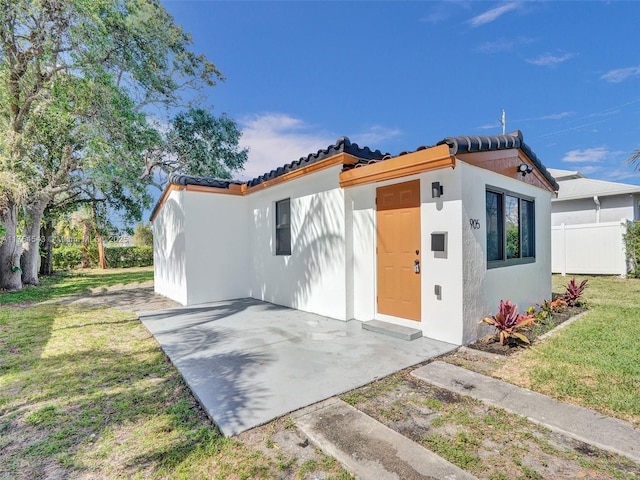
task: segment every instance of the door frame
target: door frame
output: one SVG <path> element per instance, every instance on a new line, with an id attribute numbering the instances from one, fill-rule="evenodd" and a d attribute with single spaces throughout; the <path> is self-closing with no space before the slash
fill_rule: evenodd
<path id="1" fill-rule="evenodd" d="M 422 308 L 422 276 L 423 272 L 422 267 L 422 224 L 421 179 L 406 180 L 401 182 L 397 181 L 386 185 L 377 186 L 375 190 L 375 261 L 375 318 L 382 320 L 389 320 L 406 325 L 410 325 L 416 328 L 416 323 L 421 324 L 423 319 Z M 407 209 L 416 209 L 417 217 L 417 232 L 412 230 L 412 234 L 417 233 L 416 245 L 415 248 L 419 251 L 417 255 L 412 251 L 407 255 L 411 256 L 411 263 L 416 258 L 419 260 L 420 270 L 418 283 L 417 290 L 413 297 L 413 301 L 417 304 L 417 313 L 411 318 L 407 316 L 402 316 L 402 312 L 398 315 L 391 313 L 381 313 L 379 309 L 379 299 L 381 275 L 379 266 L 380 260 L 380 255 L 379 246 L 380 241 L 379 202 L 379 194 L 383 189 L 411 183 L 415 183 L 415 194 L 416 198 L 412 198 L 409 205 L 405 207 L 399 207 L 398 210 Z"/>

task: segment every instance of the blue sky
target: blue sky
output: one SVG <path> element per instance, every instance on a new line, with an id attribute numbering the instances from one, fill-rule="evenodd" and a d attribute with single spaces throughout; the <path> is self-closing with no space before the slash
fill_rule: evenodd
<path id="1" fill-rule="evenodd" d="M 236 119 L 243 131 L 243 144 L 250 147 L 249 161 L 241 178 L 251 178 L 333 143 L 344 134 L 354 142 L 394 154 L 456 135 L 489 135 L 501 133 L 501 108 L 506 110 L 507 131 L 521 130 L 526 141 L 547 167 L 581 171 L 592 178 L 640 184 L 640 173 L 622 163 L 640 143 L 640 35 L 637 24 L 640 14 L 640 2 L 493 2 L 471 1 L 431 2 L 236 2 L 163 0 L 163 5 L 194 38 L 194 50 L 206 54 L 226 76 L 226 81 L 206 91 L 206 103 Z"/>

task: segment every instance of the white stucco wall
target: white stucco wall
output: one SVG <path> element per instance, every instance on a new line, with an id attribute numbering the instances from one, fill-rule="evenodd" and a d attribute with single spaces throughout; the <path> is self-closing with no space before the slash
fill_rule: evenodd
<path id="1" fill-rule="evenodd" d="M 184 305 L 187 304 L 186 250 L 184 199 L 184 191 L 173 190 L 169 195 L 153 222 L 154 262 L 154 291 Z"/>
<path id="2" fill-rule="evenodd" d="M 348 307 L 351 317 L 363 321 L 374 320 L 376 313 L 376 249 L 375 185 L 369 184 L 345 189 L 345 202 L 347 209 L 352 210 L 348 218 L 352 221 L 346 225 L 348 242 L 346 247 L 348 260 L 347 267 L 353 269 L 347 297 Z"/>
<path id="3" fill-rule="evenodd" d="M 463 261 L 466 253 L 463 249 L 463 238 L 460 226 L 463 222 L 462 187 L 460 171 L 457 165 L 455 169 L 443 169 L 421 175 L 422 222 L 422 305 L 423 335 L 433 338 L 461 345 L 463 337 Z M 431 251 L 431 234 L 435 232 L 446 232 L 447 236 L 446 254 Z M 440 181 L 444 191 L 440 198 L 432 198 L 431 185 L 435 181 Z M 434 289 L 437 284 L 441 289 L 440 297 L 436 296 Z"/>
<path id="4" fill-rule="evenodd" d="M 250 269 L 250 295 L 258 299 L 343 320 L 347 319 L 346 298 L 345 206 L 344 191 L 338 186 L 340 166 L 336 166 L 270 187 L 245 197 L 249 204 L 250 254 L 252 259 Z M 291 198 L 291 225 L 292 253 L 288 256 L 275 255 L 275 203 L 286 198 Z"/>
<path id="5" fill-rule="evenodd" d="M 154 291 L 185 305 L 190 305 L 249 296 L 248 272 L 250 263 L 247 253 L 249 248 L 248 215 L 247 205 L 242 197 L 182 190 L 175 190 L 170 193 L 153 222 L 154 236 Z"/>
<path id="6" fill-rule="evenodd" d="M 250 293 L 250 267 L 248 209 L 246 198 L 239 196 L 204 192 L 184 191 L 184 205 L 186 216 L 185 231 L 187 246 L 186 264 L 187 280 L 187 304 L 195 304 L 248 297 Z"/>
<path id="7" fill-rule="evenodd" d="M 598 222 L 596 204 L 592 198 L 579 199 L 562 201 L 556 201 L 552 202 L 551 216 L 552 218 L 552 226 L 558 226 L 564 223 L 567 225 L 594 223 Z M 600 208 L 599 222 L 613 222 L 625 218 L 632 221 L 638 218 L 638 199 L 631 195 L 619 195 L 615 196 L 599 196 Z"/>
<path id="8" fill-rule="evenodd" d="M 351 293 L 348 297 L 348 306 L 352 305 L 354 318 L 363 321 L 377 319 L 422 330 L 425 336 L 454 343 L 460 343 L 462 328 L 460 320 L 462 316 L 462 246 L 460 228 L 461 205 L 460 198 L 460 180 L 455 170 L 444 169 L 436 171 L 378 183 L 346 188 L 345 199 L 347 209 L 352 208 L 351 221 L 347 223 L 347 252 L 353 267 L 353 279 Z M 415 180 L 420 179 L 421 209 L 421 322 L 397 318 L 377 313 L 377 292 L 376 217 L 375 201 L 376 189 L 383 186 Z M 447 257 L 431 252 L 431 236 L 432 232 L 447 232 Z M 439 180 L 444 186 L 444 195 L 438 199 L 431 198 L 431 184 Z M 441 295 L 439 299 L 434 292 L 435 285 L 441 285 Z"/>
<path id="9" fill-rule="evenodd" d="M 463 303 L 464 307 L 463 319 L 464 331 L 461 343 L 470 343 L 483 335 L 495 331 L 489 327 L 477 324 L 481 319 L 490 314 L 496 313 L 500 300 L 510 300 L 518 305 L 520 312 L 551 297 L 551 228 L 550 201 L 552 193 L 517 180 L 496 174 L 490 171 L 459 162 L 456 168 L 462 174 L 462 197 L 463 203 L 462 226 L 464 257 L 463 269 L 464 287 Z M 536 258 L 534 263 L 516 265 L 487 269 L 486 254 L 486 221 L 485 194 L 487 185 L 535 198 L 535 228 Z M 470 227 L 469 219 L 479 219 L 480 228 L 474 229 Z"/>

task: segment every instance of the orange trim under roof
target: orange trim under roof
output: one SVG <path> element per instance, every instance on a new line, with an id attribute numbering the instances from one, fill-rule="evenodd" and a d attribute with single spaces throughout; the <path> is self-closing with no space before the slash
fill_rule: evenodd
<path id="1" fill-rule="evenodd" d="M 450 167 L 455 168 L 456 158 L 450 152 L 448 145 L 441 145 L 424 149 L 364 166 L 345 171 L 340 174 L 340 187 L 346 187 L 389 180 L 403 177 L 428 171 Z"/>
<path id="2" fill-rule="evenodd" d="M 245 194 L 249 194 L 302 176 L 324 169 L 338 165 L 352 165 L 358 163 L 358 158 L 344 152 L 339 154 L 309 165 L 309 166 L 291 171 L 282 175 L 258 184 L 247 188 Z"/>
<path id="3" fill-rule="evenodd" d="M 166 188 L 153 213 L 150 220 L 154 220 L 172 190 L 183 190 L 195 192 L 212 193 L 218 194 L 244 196 L 287 181 L 292 180 L 311 173 L 338 165 L 352 165 L 358 163 L 358 158 L 352 155 L 343 152 L 310 165 L 304 168 L 297 169 L 272 179 L 250 187 L 245 183 L 241 184 L 229 184 L 228 188 L 221 188 L 212 186 L 200 185 L 181 185 L 171 184 Z"/>
<path id="4" fill-rule="evenodd" d="M 243 195 L 247 188 L 245 184 L 230 184 L 227 189 L 218 187 L 199 185 L 187 185 L 186 188 L 187 191 L 191 191 L 213 193 L 232 195 Z"/>

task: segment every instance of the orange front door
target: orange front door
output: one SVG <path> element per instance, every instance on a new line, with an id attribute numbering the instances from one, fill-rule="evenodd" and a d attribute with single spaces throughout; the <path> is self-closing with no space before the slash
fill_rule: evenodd
<path id="1" fill-rule="evenodd" d="M 378 188 L 376 200 L 377 208 L 377 279 L 378 313 L 385 314 L 417 321 L 421 321 L 421 274 L 416 272 L 416 259 L 421 269 L 420 243 L 421 238 L 420 217 L 420 184 L 418 180 Z"/>

